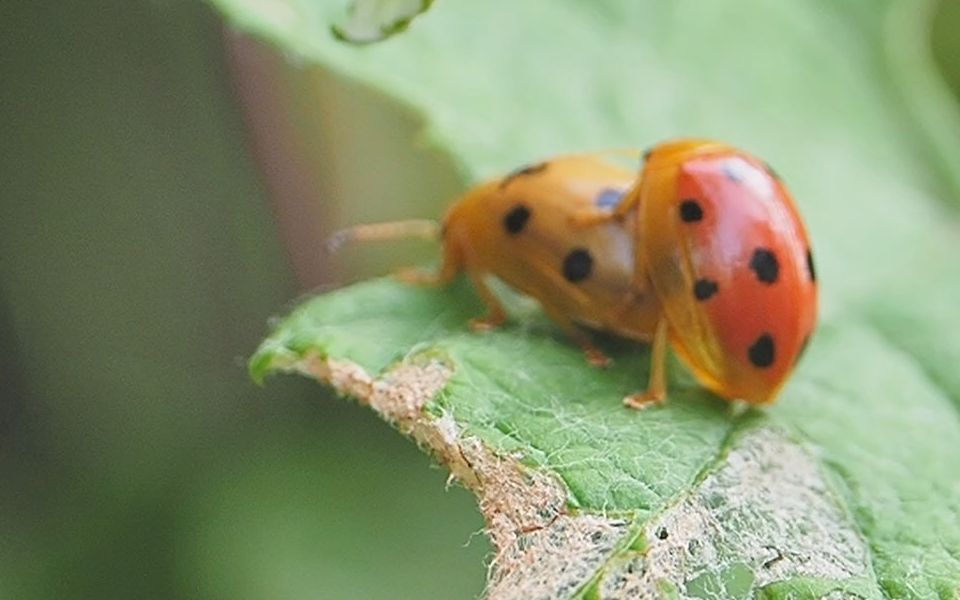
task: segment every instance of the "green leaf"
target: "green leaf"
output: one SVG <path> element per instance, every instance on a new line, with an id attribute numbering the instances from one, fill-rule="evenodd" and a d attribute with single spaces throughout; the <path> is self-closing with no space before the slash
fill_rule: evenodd
<path id="1" fill-rule="evenodd" d="M 332 32 L 338 39 L 357 44 L 366 44 L 380 41 L 404 30 L 408 27 L 413 18 L 429 9 L 433 0 L 355 0 L 348 6 L 348 20 L 342 24 L 332 26 Z"/>
<path id="2" fill-rule="evenodd" d="M 488 597 L 608 598 L 638 593 L 680 598 L 768 597 L 955 598 L 960 591 L 960 351 L 960 285 L 954 258 L 960 250 L 956 211 L 960 195 L 960 121 L 925 53 L 927 2 L 901 0 L 660 2 L 547 0 L 440 3 L 411 33 L 364 52 L 332 42 L 322 33 L 335 16 L 334 7 L 308 1 L 220 0 L 216 2 L 237 25 L 285 49 L 364 83 L 423 114 L 426 138 L 452 155 L 470 182 L 552 154 L 609 147 L 643 146 L 662 138 L 693 134 L 724 139 L 769 158 L 791 186 L 811 228 L 822 286 L 822 324 L 803 363 L 775 407 L 739 412 L 700 389 L 676 362 L 671 365 L 671 400 L 666 408 L 638 413 L 621 408 L 619 398 L 646 385 L 648 350 L 610 338 L 601 341 L 617 362 L 610 371 L 592 371 L 573 347 L 530 304 L 514 300 L 512 324 L 488 335 L 471 335 L 464 324 L 482 308 L 464 281 L 444 290 L 413 289 L 387 279 L 367 282 L 308 301 L 277 328 L 250 363 L 255 377 L 279 370 L 300 370 L 363 402 L 430 451 L 477 495 L 497 551 Z"/>

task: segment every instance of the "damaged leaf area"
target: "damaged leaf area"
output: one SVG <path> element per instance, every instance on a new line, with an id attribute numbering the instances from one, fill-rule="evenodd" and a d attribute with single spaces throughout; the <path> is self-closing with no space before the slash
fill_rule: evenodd
<path id="1" fill-rule="evenodd" d="M 638 414 L 620 406 L 622 396 L 646 386 L 648 349 L 609 338 L 598 340 L 616 364 L 599 372 L 535 309 L 514 301 L 510 324 L 484 336 L 469 333 L 466 322 L 484 311 L 464 280 L 446 289 L 420 289 L 383 278 L 308 300 L 277 327 L 250 362 L 254 377 L 285 371 L 305 374 L 366 405 L 429 452 L 478 497 L 495 550 L 488 583 L 487 598 L 933 598 L 955 600 L 960 592 L 960 335 L 960 289 L 957 284 L 960 116 L 934 89 L 939 82 L 924 53 L 926 0 L 806 0 L 781 4 L 758 0 L 609 1 L 547 0 L 437 3 L 416 27 L 387 43 L 359 50 L 329 38 L 341 3 L 309 0 L 215 0 L 232 23 L 302 58 L 381 92 L 424 118 L 423 140 L 447 151 L 461 169 L 466 184 L 554 154 L 602 148 L 645 146 L 661 138 L 693 134 L 724 139 L 767 158 L 790 186 L 811 230 L 822 297 L 821 326 L 797 372 L 774 407 L 741 411 L 703 391 L 674 360 L 670 370 L 670 403 Z"/>
<path id="2" fill-rule="evenodd" d="M 439 399 L 446 388 L 459 380 L 454 355 L 462 359 L 464 350 L 448 346 L 444 351 L 424 350 L 394 362 L 375 378 L 356 362 L 325 357 L 312 350 L 275 357 L 276 364 L 259 366 L 302 373 L 360 401 L 433 454 L 462 483 L 476 493 L 497 553 L 492 562 L 487 598 L 657 598 L 668 590 L 683 598 L 744 598 L 783 582 L 794 582 L 796 590 L 841 591 L 879 598 L 865 542 L 833 496 L 817 464 L 808 451 L 758 415 L 730 419 L 720 405 L 702 415 L 728 433 L 707 447 L 723 454 L 721 461 L 705 458 L 701 469 L 691 469 L 673 490 L 663 490 L 672 499 L 639 509 L 638 497 L 621 490 L 618 504 L 587 506 L 572 496 L 568 482 L 583 478 L 583 468 L 526 461 L 524 451 L 497 449 L 464 429 L 454 407 Z M 553 455 L 578 455 L 600 473 L 617 470 L 603 451 L 556 448 Z M 655 453 L 615 429 L 606 429 L 595 446 L 634 444 L 635 451 Z M 696 441 L 660 440 L 661 451 L 689 452 Z M 558 424 L 574 418 L 558 407 Z"/>

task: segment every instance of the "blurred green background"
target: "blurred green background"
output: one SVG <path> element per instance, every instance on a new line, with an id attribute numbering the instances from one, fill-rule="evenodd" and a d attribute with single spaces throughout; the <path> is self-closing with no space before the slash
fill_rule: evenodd
<path id="1" fill-rule="evenodd" d="M 421 244 L 352 250 L 333 265 L 319 254 L 316 240 L 343 223 L 436 214 L 462 184 L 446 156 L 419 144 L 417 119 L 369 90 L 322 71 L 302 69 L 276 53 L 225 30 L 210 7 L 188 0 L 101 0 L 77 6 L 12 0 L 0 9 L 0 423 L 0 598 L 469 598 L 481 592 L 489 550 L 472 497 L 460 488 L 445 489 L 446 474 L 367 411 L 329 397 L 319 386 L 294 378 L 275 379 L 258 389 L 246 377 L 245 360 L 267 330 L 267 318 L 284 313 L 303 293 L 382 272 L 389 265 L 431 257 L 436 249 Z M 954 92 L 960 92 L 960 2 L 945 0 L 932 28 L 932 46 Z"/>

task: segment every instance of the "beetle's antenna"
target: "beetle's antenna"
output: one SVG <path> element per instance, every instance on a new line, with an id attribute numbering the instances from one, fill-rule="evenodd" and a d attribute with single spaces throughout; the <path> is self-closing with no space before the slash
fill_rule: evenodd
<path id="1" fill-rule="evenodd" d="M 359 225 L 337 231 L 327 238 L 324 244 L 326 252 L 333 253 L 350 243 L 358 242 L 379 241 L 412 238 L 418 238 L 428 240 L 434 240 L 439 237 L 440 227 L 436 221 L 424 219 L 412 219 L 400 221 Z"/>

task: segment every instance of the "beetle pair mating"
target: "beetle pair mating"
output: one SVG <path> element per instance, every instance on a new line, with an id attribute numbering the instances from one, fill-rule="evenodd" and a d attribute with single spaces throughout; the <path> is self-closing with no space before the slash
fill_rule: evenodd
<path id="1" fill-rule="evenodd" d="M 590 363 L 601 367 L 609 362 L 581 325 L 652 344 L 650 380 L 646 391 L 626 397 L 625 404 L 638 409 L 666 399 L 665 361 L 668 342 L 701 383 L 720 396 L 762 405 L 773 401 L 793 369 L 815 327 L 818 291 L 809 240 L 802 220 L 785 185 L 763 161 L 725 144 L 706 140 L 678 140 L 659 144 L 645 154 L 641 177 L 597 155 L 565 156 L 524 168 L 471 189 L 449 209 L 442 226 L 443 261 L 438 273 L 403 272 L 404 281 L 443 285 L 465 271 L 489 310 L 487 315 L 470 323 L 475 330 L 490 329 L 504 322 L 507 313 L 485 280 L 490 274 L 539 301 L 547 315 L 580 344 Z M 337 235 L 336 242 L 437 234 L 436 224 L 422 220 L 353 227 Z"/>

